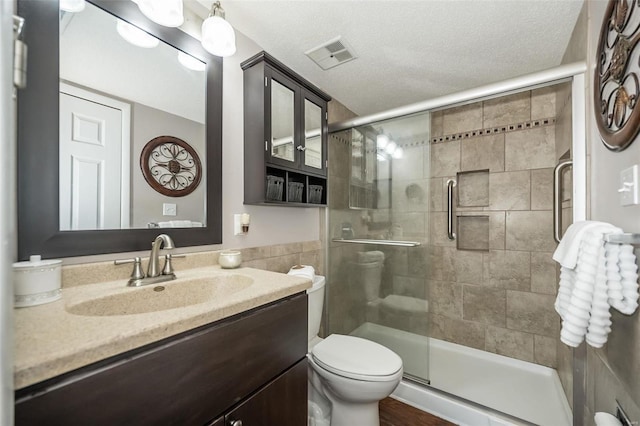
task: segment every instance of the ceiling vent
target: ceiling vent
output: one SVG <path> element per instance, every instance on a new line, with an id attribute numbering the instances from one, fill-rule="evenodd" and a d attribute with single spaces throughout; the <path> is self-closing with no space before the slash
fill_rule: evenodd
<path id="1" fill-rule="evenodd" d="M 326 70 L 357 58 L 357 57 L 353 50 L 344 39 L 339 36 L 323 44 L 305 52 L 305 54 L 324 70 Z"/>

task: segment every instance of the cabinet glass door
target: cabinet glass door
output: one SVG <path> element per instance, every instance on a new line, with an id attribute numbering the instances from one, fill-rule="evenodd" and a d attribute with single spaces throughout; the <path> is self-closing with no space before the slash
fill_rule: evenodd
<path id="1" fill-rule="evenodd" d="M 305 148 L 304 153 L 304 165 L 322 170 L 323 166 L 322 137 L 322 108 L 309 100 L 305 98 L 304 103 L 304 130 L 305 134 L 304 143 Z"/>
<path id="2" fill-rule="evenodd" d="M 294 132 L 295 114 L 295 92 L 272 78 L 271 83 L 271 156 L 277 158 L 292 162 L 295 162 Z"/>

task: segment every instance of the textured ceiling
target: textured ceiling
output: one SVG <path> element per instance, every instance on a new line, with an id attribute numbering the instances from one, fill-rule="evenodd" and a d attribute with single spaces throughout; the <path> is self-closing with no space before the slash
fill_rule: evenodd
<path id="1" fill-rule="evenodd" d="M 342 1 L 320 0 L 222 0 L 227 20 L 238 30 L 259 44 L 264 49 L 360 115 L 369 114 L 521 75 L 559 65 L 581 8 L 583 1 L 561 0 L 457 0 L 388 1 L 358 0 Z M 344 36 L 359 58 L 324 72 L 305 55 L 305 51 L 336 37 Z M 198 0 L 202 5 L 209 6 L 212 0 Z"/>

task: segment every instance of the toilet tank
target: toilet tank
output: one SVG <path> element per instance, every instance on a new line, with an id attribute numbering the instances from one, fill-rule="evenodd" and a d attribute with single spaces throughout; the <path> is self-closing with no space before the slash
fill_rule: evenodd
<path id="1" fill-rule="evenodd" d="M 319 331 L 323 308 L 324 301 L 325 277 L 323 276 L 316 275 L 313 281 L 313 286 L 307 290 L 308 300 L 308 341 L 309 341 L 318 335 Z"/>

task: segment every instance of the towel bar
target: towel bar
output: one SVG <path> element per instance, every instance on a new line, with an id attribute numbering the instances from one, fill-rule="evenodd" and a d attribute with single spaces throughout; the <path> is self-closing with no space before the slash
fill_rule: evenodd
<path id="1" fill-rule="evenodd" d="M 640 245 L 640 234 L 636 233 L 625 233 L 621 234 L 608 234 L 604 236 L 605 241 L 612 243 L 625 244 L 636 245 Z"/>

